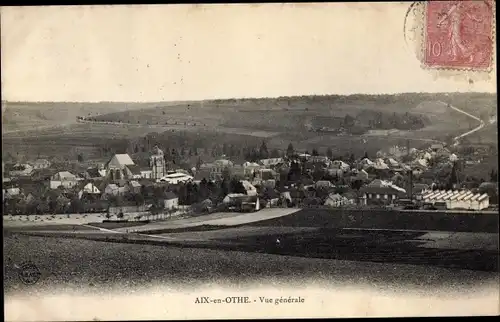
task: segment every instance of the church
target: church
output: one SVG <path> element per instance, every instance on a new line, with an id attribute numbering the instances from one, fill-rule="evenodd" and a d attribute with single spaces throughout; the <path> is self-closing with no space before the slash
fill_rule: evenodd
<path id="1" fill-rule="evenodd" d="M 152 179 L 159 179 L 163 177 L 167 174 L 166 171 L 166 167 L 164 155 L 163 151 L 157 146 L 154 146 L 152 155 L 150 157 L 150 166 L 152 170 Z"/>

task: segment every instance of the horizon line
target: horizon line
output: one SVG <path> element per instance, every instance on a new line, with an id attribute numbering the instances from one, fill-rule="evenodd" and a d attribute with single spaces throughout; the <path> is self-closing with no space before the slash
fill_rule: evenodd
<path id="1" fill-rule="evenodd" d="M 390 93 L 364 93 L 338 94 L 311 94 L 293 95 L 273 96 L 251 97 L 237 97 L 215 98 L 198 99 L 188 100 L 171 100 L 149 101 L 114 101 L 110 100 L 92 101 L 77 101 L 63 100 L 41 101 L 19 100 L 2 100 L 2 104 L 7 103 L 74 103 L 72 104 L 85 103 L 90 104 L 109 103 L 136 104 L 158 103 L 191 102 L 218 101 L 231 100 L 246 100 L 269 99 L 291 98 L 308 97 L 321 97 L 336 96 L 340 97 L 359 96 L 387 96 L 410 95 L 420 94 L 423 95 L 433 94 L 437 95 L 456 94 L 480 94 L 497 95 L 497 92 L 478 92 L 474 91 L 470 92 L 463 92 L 457 91 L 455 92 L 412 92 Z"/>

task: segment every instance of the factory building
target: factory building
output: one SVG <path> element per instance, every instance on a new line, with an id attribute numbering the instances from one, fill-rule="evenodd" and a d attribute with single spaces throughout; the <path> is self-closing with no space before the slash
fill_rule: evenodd
<path id="1" fill-rule="evenodd" d="M 437 190 L 435 191 L 430 191 L 423 195 L 422 199 L 424 203 L 437 204 L 445 204 L 447 209 L 456 209 L 477 210 L 481 210 L 485 209 L 489 207 L 489 197 L 486 193 L 482 194 L 478 193 L 474 193 L 468 190 Z"/>

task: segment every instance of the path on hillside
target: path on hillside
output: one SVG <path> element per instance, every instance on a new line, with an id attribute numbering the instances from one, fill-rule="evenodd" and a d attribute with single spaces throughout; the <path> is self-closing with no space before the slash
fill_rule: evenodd
<path id="1" fill-rule="evenodd" d="M 453 146 L 457 146 L 459 144 L 459 140 L 469 135 L 478 131 L 484 127 L 485 126 L 485 122 L 478 117 L 475 116 L 452 105 L 451 104 L 440 101 L 438 101 L 438 103 L 446 105 L 448 107 L 473 119 L 476 121 L 480 122 L 479 126 L 458 136 L 454 138 L 454 142 Z"/>

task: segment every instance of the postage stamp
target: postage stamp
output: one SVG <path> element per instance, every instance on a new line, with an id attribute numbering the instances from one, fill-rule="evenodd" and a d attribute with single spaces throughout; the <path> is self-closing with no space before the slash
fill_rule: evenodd
<path id="1" fill-rule="evenodd" d="M 430 1 L 426 3 L 425 16 L 423 55 L 423 61 L 426 67 L 483 70 L 491 67 L 493 58 L 494 5 L 492 0 L 474 1 Z"/>

